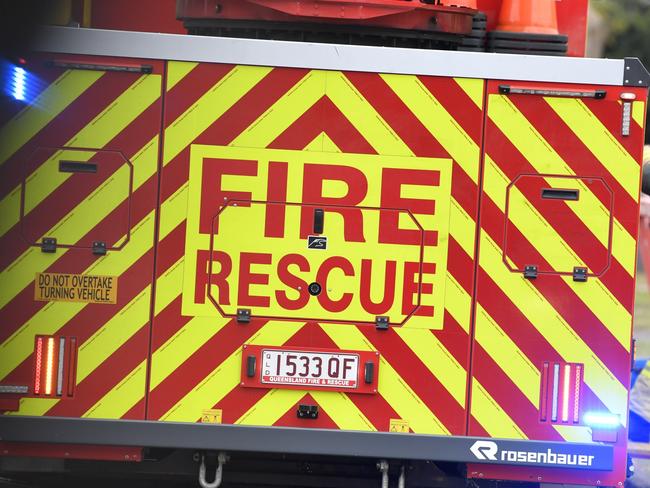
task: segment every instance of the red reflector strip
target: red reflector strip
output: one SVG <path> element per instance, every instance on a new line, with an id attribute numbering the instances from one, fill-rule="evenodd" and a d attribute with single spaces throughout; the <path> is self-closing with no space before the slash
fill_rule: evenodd
<path id="1" fill-rule="evenodd" d="M 580 401 L 580 393 L 582 378 L 582 369 L 581 365 L 575 365 L 575 385 L 574 400 L 573 423 L 579 423 L 580 413 L 579 409 Z"/>
<path id="2" fill-rule="evenodd" d="M 72 337 L 69 344 L 68 351 L 68 358 L 67 362 L 68 366 L 67 383 L 67 395 L 73 397 L 76 378 L 76 360 L 77 356 L 76 343 L 76 338 Z"/>
<path id="3" fill-rule="evenodd" d="M 43 339 L 39 336 L 36 341 L 36 360 L 34 382 L 34 394 L 40 394 L 41 390 L 42 357 L 43 347 Z"/>

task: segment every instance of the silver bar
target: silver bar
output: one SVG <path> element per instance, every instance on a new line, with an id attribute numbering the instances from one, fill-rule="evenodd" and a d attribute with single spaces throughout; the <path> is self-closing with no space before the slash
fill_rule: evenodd
<path id="1" fill-rule="evenodd" d="M 310 43 L 135 32 L 59 27 L 46 27 L 34 44 L 34 50 L 55 53 L 235 64 L 243 65 L 353 71 L 520 81 L 570 83 L 623 86 L 626 61 L 619 60 L 509 54 L 483 53 Z"/>
<path id="2" fill-rule="evenodd" d="M 59 345 L 58 370 L 57 379 L 57 387 L 56 392 L 57 396 L 62 396 L 63 388 L 63 379 L 65 352 L 65 338 L 61 337 L 59 340 L 60 344 Z"/>
<path id="3" fill-rule="evenodd" d="M 632 103 L 625 101 L 623 102 L 622 119 L 622 136 L 630 136 L 631 117 L 632 113 Z"/>
<path id="4" fill-rule="evenodd" d="M 19 385 L 0 385 L 0 394 L 27 394 L 29 390 L 29 386 Z"/>
<path id="5" fill-rule="evenodd" d="M 553 368 L 553 378 L 552 407 L 552 412 L 551 421 L 557 421 L 558 417 L 558 412 L 559 390 L 559 381 L 560 365 L 556 363 Z"/>

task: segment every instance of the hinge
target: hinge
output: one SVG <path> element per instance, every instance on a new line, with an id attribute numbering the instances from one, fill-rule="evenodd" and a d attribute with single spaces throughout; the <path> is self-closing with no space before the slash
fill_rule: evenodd
<path id="1" fill-rule="evenodd" d="M 102 256 L 107 254 L 107 247 L 105 242 L 101 241 L 94 241 L 92 245 L 92 253 L 95 255 Z"/>
<path id="2" fill-rule="evenodd" d="M 574 267 L 573 272 L 573 281 L 578 282 L 586 282 L 588 278 L 587 273 L 588 275 L 588 269 L 584 267 Z"/>
<path id="3" fill-rule="evenodd" d="M 57 246 L 57 242 L 56 238 L 50 238 L 46 237 L 42 239 L 41 244 L 41 251 L 45 253 L 55 253 L 56 251 Z"/>
<path id="4" fill-rule="evenodd" d="M 377 316 L 375 320 L 376 329 L 379 330 L 388 330 L 389 328 L 389 317 L 387 316 Z"/>
<path id="5" fill-rule="evenodd" d="M 251 311 L 250 309 L 246 309 L 240 308 L 242 309 L 237 309 L 237 311 L 236 318 L 238 323 L 250 323 L 251 319 Z"/>
<path id="6" fill-rule="evenodd" d="M 526 265 L 524 268 L 524 277 L 527 279 L 536 279 L 538 276 L 538 267 L 535 265 Z"/>

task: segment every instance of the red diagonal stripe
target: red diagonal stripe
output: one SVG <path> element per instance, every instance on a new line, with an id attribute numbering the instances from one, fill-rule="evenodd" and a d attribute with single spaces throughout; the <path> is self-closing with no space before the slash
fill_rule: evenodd
<path id="1" fill-rule="evenodd" d="M 234 67 L 234 65 L 201 63 L 194 68 L 171 89 L 165 95 L 165 127 L 170 126 L 182 115 L 200 98 L 229 73 Z"/>
<path id="2" fill-rule="evenodd" d="M 357 129 L 350 122 L 333 103 L 330 99 L 324 96 L 294 122 L 267 147 L 275 149 L 284 149 L 301 150 L 316 138 L 321 132 L 325 132 L 332 141 L 342 152 L 347 153 L 376 154 L 376 152 Z"/>
<path id="3" fill-rule="evenodd" d="M 179 367 L 150 393 L 148 418 L 157 419 L 163 415 L 188 393 L 194 389 L 204 379 L 220 364 L 243 344 L 267 322 L 263 320 L 253 320 L 244 326 L 231 321 L 206 342 Z"/>
<path id="4" fill-rule="evenodd" d="M 586 343 L 608 368 L 623 384 L 627 384 L 625 379 L 629 374 L 629 354 L 567 284 L 558 276 L 543 275 L 531 282 L 549 304 L 560 314 L 582 341 Z M 498 244 L 503 242 L 503 215 L 500 211 L 487 197 L 483 203 L 482 217 L 483 229 Z M 513 260 L 522 261 L 522 255 L 540 265 L 548 266 L 542 255 L 520 234 L 517 239 L 518 246 L 513 250 Z M 483 305 L 486 300 L 486 296 L 479 290 L 479 300 Z M 516 233 L 517 229 L 513 229 L 511 233 Z M 483 283 L 479 281 L 479 289 Z"/>
<path id="5" fill-rule="evenodd" d="M 539 413 L 538 406 L 531 404 L 511 378 L 506 374 L 494 360 L 477 342 L 474 347 L 474 360 L 478 367 L 474 367 L 474 376 L 491 396 L 529 439 L 561 441 L 565 439 L 549 424 L 539 422 Z M 470 431 L 470 435 L 478 435 L 475 433 Z"/>
<path id="6" fill-rule="evenodd" d="M 15 297 L 0 310 L 0 314 L 7 319 L 5 326 L 0 331 L 0 343 L 4 342 L 8 337 L 39 310 L 48 304 L 45 302 L 34 302 L 33 280 Z M 96 261 L 97 257 L 92 254 L 90 250 L 85 249 L 81 250 L 70 250 L 56 261 L 45 271 L 55 273 L 80 273 Z M 151 212 L 155 195 L 155 183 L 156 179 L 154 175 L 134 193 L 132 199 L 132 220 L 135 224 L 140 221 Z M 121 204 L 93 229 L 89 231 L 85 238 L 92 238 L 93 234 L 97 228 L 109 229 L 108 240 L 116 240 L 121 237 L 121 230 L 115 221 L 122 213 L 127 204 L 126 200 Z"/>
<path id="7" fill-rule="evenodd" d="M 610 133 L 630 155 L 636 161 L 640 161 L 640 147 L 644 138 L 644 131 L 632 118 L 630 126 L 630 136 L 622 136 L 623 105 L 618 103 L 618 101 L 610 100 L 605 101 L 592 99 L 586 99 L 582 101 L 591 112 L 606 128 Z M 637 95 L 637 99 L 641 100 L 645 97 L 636 89 Z"/>
<path id="8" fill-rule="evenodd" d="M 58 403 L 47 412 L 46 416 L 80 417 L 116 386 L 121 381 L 129 375 L 146 357 L 148 349 L 149 328 L 144 326 L 132 337 L 127 341 L 83 381 L 76 386 L 74 400 L 63 400 Z M 144 419 L 144 408 L 137 412 L 132 412 L 133 419 Z M 145 380 L 142 384 L 142 397 L 145 393 Z"/>
<path id="9" fill-rule="evenodd" d="M 28 142 L 24 145 L 0 167 L 0 194 L 3 198 L 18 185 L 22 180 L 33 172 L 44 161 L 32 158 L 37 147 L 53 147 L 62 146 L 72 138 L 113 102 L 137 80 L 139 76 L 110 73 L 102 76 Z"/>
<path id="10" fill-rule="evenodd" d="M 76 338 L 77 344 L 82 345 L 94 334 L 118 313 L 126 304 L 131 302 L 142 290 L 149 286 L 148 278 L 153 262 L 153 251 L 149 251 L 118 277 L 119 282 L 118 289 L 118 299 L 116 305 L 92 304 L 87 305 L 60 328 L 56 335 Z M 32 366 L 33 359 L 31 355 L 12 371 L 7 378 L 8 381 L 18 381 L 20 385 L 26 382 L 31 384 Z M 147 315 L 143 319 L 143 324 L 149 320 Z"/>
<path id="11" fill-rule="evenodd" d="M 216 121 L 194 140 L 193 144 L 227 145 L 254 123 L 253 122 L 271 107 L 297 84 L 307 74 L 309 70 L 297 69 L 273 69 L 231 107 Z"/>
<path id="12" fill-rule="evenodd" d="M 346 72 L 345 75 L 348 79 L 408 147 L 419 157 L 448 157 L 448 154 L 422 123 L 412 113 L 404 103 L 378 74 L 368 73 Z"/>
<path id="13" fill-rule="evenodd" d="M 403 341 L 395 331 L 391 329 L 385 333 L 379 333 L 373 328 L 359 327 L 366 337 L 392 366 L 395 370 L 413 390 L 447 429 L 453 434 L 459 435 L 464 433 L 465 425 L 465 410 L 456 401 L 436 376 L 431 373 L 421 360 Z"/>
<path id="14" fill-rule="evenodd" d="M 219 408 L 223 410 L 224 423 L 233 423 L 243 415 L 269 392 L 269 389 L 263 388 L 255 388 L 236 386 L 233 390 L 226 395 L 222 400 L 214 405 L 214 408 Z M 319 333 L 320 328 L 315 322 L 308 322 L 282 346 L 295 348 L 314 347 L 312 336 Z M 322 344 L 318 347 L 327 348 L 336 348 L 330 340 L 326 340 L 327 344 Z M 242 358 L 245 361 L 245 351 Z"/>
<path id="15" fill-rule="evenodd" d="M 526 185 L 517 185 L 526 198 L 565 241 L 585 262 L 592 269 L 597 272 L 601 271 L 606 263 L 607 249 L 593 234 L 589 228 L 572 211 L 567 203 L 558 201 L 541 205 L 541 189 L 547 187 L 541 179 L 534 185 L 530 182 L 534 181 L 529 178 Z M 524 157 L 495 125 L 490 121 L 488 125 L 488 147 L 495 147 L 499 149 L 489 153 L 503 172 L 513 181 L 520 174 L 535 174 L 535 170 Z M 622 267 L 618 261 L 612 256 L 610 268 L 600 279 L 610 291 L 628 310 L 632 310 L 630 287 L 635 281 Z M 510 243 L 511 236 L 509 234 L 509 248 L 516 249 L 519 244 L 517 241 Z M 611 196 L 607 194 L 607 206 L 609 209 Z M 590 185 L 595 190 L 602 185 Z"/>
<path id="16" fill-rule="evenodd" d="M 479 272 L 480 288 L 480 303 L 490 316 L 516 345 L 532 364 L 541 369 L 544 362 L 561 362 L 565 361 L 546 339 L 530 322 L 515 305 L 481 268 Z M 590 390 L 588 386 L 584 384 L 583 393 L 583 399 L 588 399 L 587 405 L 599 411 L 606 411 L 606 409 L 595 393 Z M 484 366 L 477 360 L 473 367 L 473 371 Z"/>
<path id="17" fill-rule="evenodd" d="M 26 215 L 22 225 L 25 230 L 31 225 L 44 232 L 54 225 L 70 211 L 78 205 L 110 176 L 101 171 L 99 175 L 103 178 L 92 175 L 74 175 L 41 202 L 33 211 Z M 155 102 L 111 140 L 107 144 L 105 148 L 110 150 L 119 151 L 127 158 L 131 158 L 148 142 L 157 134 L 159 127 L 161 102 Z M 27 248 L 19 223 L 8 232 L 0 238 L 0 268 L 4 268 L 20 256 Z M 90 160 L 101 163 L 104 159 L 111 162 L 107 168 L 111 173 L 117 169 L 119 157 L 115 154 L 111 154 L 104 157 L 99 153 Z M 125 206 L 121 211 L 122 224 L 114 214 L 111 229 L 125 230 L 128 217 Z M 88 245 L 94 239 L 90 233 L 79 241 L 83 245 Z M 151 199 L 150 208 L 153 208 L 155 200 Z M 134 173 L 138 173 L 138 167 L 134 167 Z M 27 234 L 33 236 L 33 231 Z"/>
<path id="18" fill-rule="evenodd" d="M 480 147 L 482 139 L 482 130 L 483 112 L 473 101 L 453 78 L 441 77 L 430 77 L 420 76 L 419 79 L 435 97 L 436 99 L 446 110 L 473 141 Z"/>
<path id="19" fill-rule="evenodd" d="M 614 194 L 616 203 L 615 210 L 616 217 L 629 233 L 634 236 L 638 226 L 638 205 L 618 181 L 614 179 L 606 168 L 574 133 L 571 129 L 556 113 L 547 103 L 539 103 L 539 101 L 524 97 L 513 97 L 511 100 L 514 104 L 527 119 L 532 122 L 535 128 L 577 175 L 588 176 L 599 176 L 604 178 Z M 593 191 L 595 195 L 605 207 L 609 207 L 610 196 L 608 192 Z M 633 140 L 638 144 L 638 138 Z"/>

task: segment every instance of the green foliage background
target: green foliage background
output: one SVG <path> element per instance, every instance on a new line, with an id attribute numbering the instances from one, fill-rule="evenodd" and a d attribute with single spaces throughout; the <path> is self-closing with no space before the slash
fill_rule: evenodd
<path id="1" fill-rule="evenodd" d="M 610 58 L 639 57 L 650 71 L 650 0 L 592 0 L 592 5 L 601 12 L 609 26 L 610 34 L 605 47 L 604 56 Z M 650 143 L 650 131 L 646 131 L 646 143 Z M 650 127 L 650 117 L 648 117 L 647 127 Z"/>

